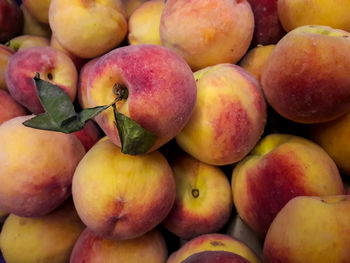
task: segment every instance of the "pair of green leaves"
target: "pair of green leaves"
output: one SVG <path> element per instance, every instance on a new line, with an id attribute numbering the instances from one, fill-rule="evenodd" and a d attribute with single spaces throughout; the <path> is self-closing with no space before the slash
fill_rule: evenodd
<path id="1" fill-rule="evenodd" d="M 156 136 L 150 132 L 144 129 L 134 121 L 123 114 L 117 111 L 115 104 L 116 100 L 108 105 L 99 106 L 92 108 L 87 108 L 82 110 L 78 113 L 75 111 L 74 106 L 69 97 L 60 87 L 44 80 L 40 79 L 38 72 L 34 78 L 34 81 L 39 99 L 45 111 L 45 113 L 40 114 L 24 122 L 23 124 L 28 127 L 45 130 L 56 131 L 66 133 L 72 133 L 80 130 L 84 128 L 85 124 L 88 120 L 93 118 L 105 110 L 112 106 L 114 111 L 115 122 L 121 143 L 121 151 L 124 153 L 134 155 L 146 153 L 154 144 L 156 140 Z"/>

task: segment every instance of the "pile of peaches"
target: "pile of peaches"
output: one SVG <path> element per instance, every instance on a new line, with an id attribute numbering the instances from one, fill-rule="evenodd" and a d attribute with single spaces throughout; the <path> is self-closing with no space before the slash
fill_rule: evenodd
<path id="1" fill-rule="evenodd" d="M 350 107 L 350 0 L 40 0 L 0 0 L 0 252 L 0 262 L 13 263 L 332 263 L 350 263 Z M 104 105 L 108 105 L 88 120 L 82 117 Z M 83 126 L 70 133 L 66 128 L 74 126 L 72 121 L 82 122 Z M 81 113 L 66 117 L 68 111 Z"/>

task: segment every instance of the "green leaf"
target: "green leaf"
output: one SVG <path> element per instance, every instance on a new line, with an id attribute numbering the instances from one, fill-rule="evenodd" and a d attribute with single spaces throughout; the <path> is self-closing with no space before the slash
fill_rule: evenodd
<path id="1" fill-rule="evenodd" d="M 56 131 L 60 131 L 60 127 L 55 123 L 47 113 L 42 113 L 32 118 L 27 120 L 24 122 L 23 123 L 25 126 L 38 129 Z"/>
<path id="2" fill-rule="evenodd" d="M 156 136 L 152 133 L 146 130 L 134 121 L 121 113 L 117 111 L 115 104 L 112 105 L 114 112 L 115 120 L 115 124 L 117 128 L 121 143 L 122 147 L 121 151 L 127 154 L 134 155 L 146 153 L 156 142 Z"/>
<path id="3" fill-rule="evenodd" d="M 99 114 L 103 111 L 110 107 L 112 104 L 110 105 L 99 106 L 92 108 L 87 108 L 82 110 L 78 115 L 79 118 L 81 122 L 86 122 L 88 120 L 93 118 Z M 114 105 L 114 102 L 113 103 Z"/>

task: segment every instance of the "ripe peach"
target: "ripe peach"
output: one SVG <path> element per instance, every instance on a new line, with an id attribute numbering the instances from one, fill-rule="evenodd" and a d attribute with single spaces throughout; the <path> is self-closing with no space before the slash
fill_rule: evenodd
<path id="1" fill-rule="evenodd" d="M 269 104 L 281 115 L 286 118 L 296 122 L 307 123 L 315 123 L 329 121 L 341 116 L 350 110 L 350 70 L 350 55 L 347 55 L 350 48 L 350 33 L 345 31 L 333 29 L 329 27 L 321 26 L 302 26 L 290 32 L 279 41 L 269 58 L 262 75 L 262 84 L 265 96 Z M 329 65 L 338 65 L 331 67 Z"/>
<path id="2" fill-rule="evenodd" d="M 0 125 L 0 162 L 5 165 L 0 165 L 0 179 L 2 183 L 0 185 L 0 210 L 6 212 L 25 217 L 36 216 L 41 216 L 50 212 L 60 205 L 71 193 L 71 186 L 73 174 L 78 163 L 85 154 L 84 148 L 80 142 L 74 135 L 57 132 L 40 130 L 27 127 L 21 123 L 34 116 L 30 115 L 17 117 L 7 121 Z"/>
<path id="3" fill-rule="evenodd" d="M 219 251 L 205 251 L 194 254 L 189 257 L 183 261 L 181 262 L 184 263 L 248 263 L 250 262 L 246 259 L 234 253 L 226 251 L 222 251 L 218 250 Z"/>
<path id="4" fill-rule="evenodd" d="M 41 23 L 48 24 L 49 22 L 48 16 L 49 8 L 51 1 L 52 0 L 22 0 L 22 3 L 31 15 Z"/>
<path id="5" fill-rule="evenodd" d="M 5 77 L 5 73 L 7 68 L 8 62 L 10 58 L 14 53 L 13 51 L 4 45 L 0 45 L 0 90 L 7 90 L 7 87 Z"/>
<path id="6" fill-rule="evenodd" d="M 22 50 L 33 47 L 42 46 L 49 46 L 49 41 L 47 38 L 38 36 L 26 35 L 22 35 L 11 39 L 7 44 L 7 46 L 11 49 L 16 52 Z"/>
<path id="7" fill-rule="evenodd" d="M 2 0 L 4 1 L 0 1 L 0 43 L 4 43 L 8 41 L 10 39 L 20 34 L 22 28 L 23 20 L 21 9 L 20 9 L 15 0 Z"/>
<path id="8" fill-rule="evenodd" d="M 0 125 L 4 122 L 11 119 L 15 117 L 26 115 L 27 113 L 26 109 L 24 108 L 13 99 L 9 93 L 5 91 L 0 89 Z"/>
<path id="9" fill-rule="evenodd" d="M 165 158 L 158 152 L 134 156 L 121 153 L 121 149 L 115 145 L 105 137 L 92 147 L 86 154 L 78 166 L 73 177 L 72 189 L 73 199 L 78 213 L 83 222 L 93 231 L 99 235 L 118 240 L 129 239 L 138 237 L 149 231 L 158 225 L 169 213 L 175 198 L 175 184 L 171 169 Z"/>
<path id="10" fill-rule="evenodd" d="M 184 58 L 193 70 L 198 70 L 203 68 L 221 63 L 236 63 L 245 53 L 249 47 L 253 35 L 254 27 L 254 18 L 252 10 L 247 0 L 196 0 L 192 1 L 184 0 L 167 0 L 162 15 L 159 31 L 162 44 L 166 47 L 174 51 Z"/>
<path id="11" fill-rule="evenodd" d="M 103 137 L 103 133 L 99 127 L 94 121 L 90 120 L 85 124 L 85 125 L 83 129 L 75 132 L 73 134 L 80 140 L 84 147 L 86 151 L 86 152 Z"/>
<path id="12" fill-rule="evenodd" d="M 23 34 L 25 35 L 42 36 L 40 37 L 50 38 L 51 34 L 51 30 L 49 25 L 48 24 L 40 23 L 37 19 L 33 17 L 25 7 L 26 6 L 22 5 L 20 7 L 23 13 L 23 21 L 24 19 L 23 26 Z"/>

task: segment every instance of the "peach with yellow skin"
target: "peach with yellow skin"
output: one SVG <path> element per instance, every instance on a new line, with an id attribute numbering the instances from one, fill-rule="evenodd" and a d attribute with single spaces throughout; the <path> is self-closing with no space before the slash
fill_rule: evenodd
<path id="1" fill-rule="evenodd" d="M 5 91 L 0 89 L 0 125 L 4 122 L 11 119 L 16 117 L 25 115 L 27 114 L 27 110 L 22 106 L 15 101 L 8 92 Z"/>
<path id="2" fill-rule="evenodd" d="M 140 6 L 134 11 L 129 19 L 128 24 L 129 31 L 128 36 L 128 40 L 131 45 L 140 44 L 150 44 L 161 45 L 159 33 L 159 26 L 162 12 L 165 4 L 164 0 L 152 0 L 144 3 Z"/>
<path id="3" fill-rule="evenodd" d="M 122 0 L 123 4 L 124 4 L 127 16 L 127 18 L 131 18 L 130 17 L 136 9 L 144 3 L 150 0 Z"/>
<path id="4" fill-rule="evenodd" d="M 314 263 L 341 263 L 349 262 L 350 237 L 348 234 L 350 230 L 350 196 L 346 195 L 337 195 L 339 196 L 315 197 L 306 197 L 308 196 L 296 197 L 287 203 L 274 220 L 267 234 L 264 245 L 264 262 L 269 263 L 276 263 L 280 262 L 287 263 L 303 262 Z"/>
<path id="5" fill-rule="evenodd" d="M 53 33 L 61 45 L 66 49 L 75 55 L 82 58 L 93 58 L 109 51 L 121 43 L 127 32 L 127 24 L 125 11 L 121 0 L 86 0 L 82 1 L 78 0 L 52 0 L 50 5 L 49 14 L 49 22 Z"/>
<path id="6" fill-rule="evenodd" d="M 106 136 L 92 147 L 79 164 L 75 172 L 73 180 L 72 189 L 73 199 L 78 213 L 83 222 L 92 230 L 96 233 L 102 236 L 118 240 L 129 239 L 138 237 L 149 231 L 158 225 L 166 216 L 169 212 L 173 204 L 175 197 L 175 184 L 171 169 L 165 158 L 159 152 L 155 152 L 143 155 L 133 156 L 121 153 L 121 149 L 115 145 Z"/>
<path id="7" fill-rule="evenodd" d="M 271 134 L 262 139 L 253 150 L 250 155 L 241 161 L 234 169 L 232 177 L 232 182 L 233 200 L 239 215 L 254 231 L 262 237 L 264 237 L 270 225 L 277 214 L 288 201 L 297 196 L 309 196 L 313 195 L 318 196 L 335 195 L 343 193 L 343 184 L 337 168 L 334 162 L 324 150 L 316 144 L 306 139 L 292 135 L 282 134 Z"/>
<path id="8" fill-rule="evenodd" d="M 74 64 L 73 63 L 70 58 L 63 53 L 51 47 L 33 47 L 21 51 L 14 54 L 9 61 L 6 72 L 6 82 L 10 93 L 13 98 L 35 114 L 43 113 L 44 111 L 39 99 L 33 79 L 37 72 L 40 74 L 40 78 L 50 82 L 59 86 L 67 93 L 72 102 L 74 100 L 76 95 L 78 74 Z"/>
<path id="9" fill-rule="evenodd" d="M 350 9 L 350 2 L 346 0 L 313 0 L 309 1 L 301 0 L 278 0 L 277 5 L 279 18 L 282 25 L 287 32 L 304 25 L 322 25 L 344 30 L 346 31 L 350 31 L 350 19 L 349 15 Z"/>
<path id="10" fill-rule="evenodd" d="M 350 175 L 350 165 L 349 161 L 350 155 L 350 146 L 349 142 L 350 126 L 350 113 L 348 113 L 343 116 L 337 119 L 332 121 L 314 125 L 310 126 L 310 135 L 312 139 L 316 142 L 330 155 L 337 165 L 340 171 L 346 175 Z"/>
<path id="11" fill-rule="evenodd" d="M 24 5 L 21 5 L 20 7 L 23 13 L 23 34 L 25 35 L 42 36 L 40 37 L 50 38 L 51 34 L 51 30 L 49 25 L 48 24 L 40 23 L 37 19 L 32 16 Z"/>
<path id="12" fill-rule="evenodd" d="M 167 47 L 176 52 L 183 57 L 194 71 L 210 66 L 222 63 L 235 63 L 240 60 L 248 49 L 253 36 L 254 26 L 254 18 L 252 10 L 249 4 L 246 0 L 198 0 L 194 1 L 182 0 L 167 0 L 162 14 L 159 32 L 163 46 Z"/>
<path id="13" fill-rule="evenodd" d="M 131 45 L 118 48 L 101 57 L 89 71 L 86 96 L 89 107 L 112 104 L 116 97 L 116 85 L 124 86 L 128 91 L 128 97 L 117 102 L 116 106 L 119 112 L 127 116 L 144 128 L 154 134 L 157 138 L 155 143 L 148 152 L 154 151 L 177 135 L 189 119 L 195 105 L 197 93 L 195 81 L 192 71 L 183 59 L 170 50 L 158 45 Z M 114 115 L 112 107 L 95 117 L 96 121 L 113 143 L 120 146 L 120 140 L 114 119 Z"/>
<path id="14" fill-rule="evenodd" d="M 193 239 L 188 242 L 177 251 L 173 252 L 168 259 L 166 263 L 180 263 L 192 255 L 200 252 L 207 251 L 216 251 L 218 250 L 232 252 L 246 259 L 251 263 L 260 263 L 261 261 L 252 251 L 252 250 L 243 243 L 235 239 L 228 235 L 220 234 L 207 234 L 199 236 Z"/>
<path id="15" fill-rule="evenodd" d="M 75 246 L 70 259 L 70 263 L 94 263 L 98 262 L 111 263 L 120 262 L 137 263 L 141 262 L 164 263 L 167 257 L 167 249 L 165 241 L 163 237 L 159 231 L 153 230 L 137 238 L 133 239 L 118 241 L 107 239 L 97 235 L 87 228 L 86 228 L 80 236 Z"/>
<path id="16" fill-rule="evenodd" d="M 49 46 L 50 44 L 48 39 L 44 37 L 27 35 L 21 35 L 10 40 L 6 45 L 15 52 L 23 50 L 28 48 L 40 46 Z"/>
<path id="17" fill-rule="evenodd" d="M 34 115 L 17 117 L 0 124 L 0 141 L 1 145 L 0 156 L 0 161 L 4 164 L 0 168 L 0 178 L 2 183 L 0 185 L 0 211 L 11 213 L 24 217 L 41 216 L 51 212 L 70 196 L 71 192 L 71 185 L 73 174 L 77 165 L 85 153 L 84 147 L 74 135 L 57 132 L 40 130 L 26 127 L 22 123 L 30 118 L 34 117 Z"/>
<path id="18" fill-rule="evenodd" d="M 45 216 L 30 218 L 17 216 L 12 214 L 6 219 L 0 235 L 0 244 L 3 255 L 7 263 L 17 263 L 15 262 L 28 263 L 48 262 L 53 263 L 64 263 L 68 262 L 75 243 L 81 233 L 85 227 L 79 218 L 74 208 L 72 201 L 70 200 L 51 213 Z"/>
<path id="19" fill-rule="evenodd" d="M 347 51 L 350 49 L 350 33 L 342 30 L 338 30 L 324 26 L 303 26 L 291 31 L 280 40 L 271 54 L 265 67 L 262 74 L 262 84 L 265 96 L 268 102 L 279 114 L 288 119 L 296 122 L 307 123 L 318 123 L 333 120 L 350 111 L 350 71 L 350 56 Z M 339 65 L 335 67 L 331 67 L 328 65 Z"/>
<path id="20" fill-rule="evenodd" d="M 49 22 L 48 16 L 49 8 L 51 1 L 52 0 L 22 0 L 22 3 L 31 15 L 41 23 L 48 24 Z"/>
<path id="21" fill-rule="evenodd" d="M 171 166 L 174 174 L 176 189 L 176 196 L 174 205 L 167 218 L 163 221 L 163 225 L 170 231 L 180 238 L 189 239 L 207 233 L 214 233 L 220 230 L 230 217 L 233 205 L 232 200 L 232 196 L 230 184 L 225 174 L 217 167 L 205 164 L 187 155 L 179 157 Z"/>
<path id="22" fill-rule="evenodd" d="M 7 90 L 6 80 L 5 79 L 5 74 L 10 57 L 15 53 L 10 49 L 4 45 L 0 45 L 0 90 Z"/>
<path id="23" fill-rule="evenodd" d="M 248 51 L 244 57 L 240 62 L 239 65 L 255 77 L 256 77 L 259 82 L 261 82 L 261 78 L 262 72 L 267 62 L 270 55 L 274 49 L 276 45 L 270 45 L 264 46 L 258 45 L 258 46 Z"/>
<path id="24" fill-rule="evenodd" d="M 196 105 L 190 119 L 182 131 L 176 136 L 176 140 L 180 147 L 195 158 L 203 162 L 214 165 L 225 165 L 234 163 L 241 160 L 255 145 L 258 141 L 263 132 L 266 120 L 266 106 L 262 91 L 256 79 L 243 69 L 238 66 L 231 64 L 220 64 L 215 66 L 210 67 L 197 71 L 194 75 L 197 82 L 197 88 L 198 92 Z"/>

